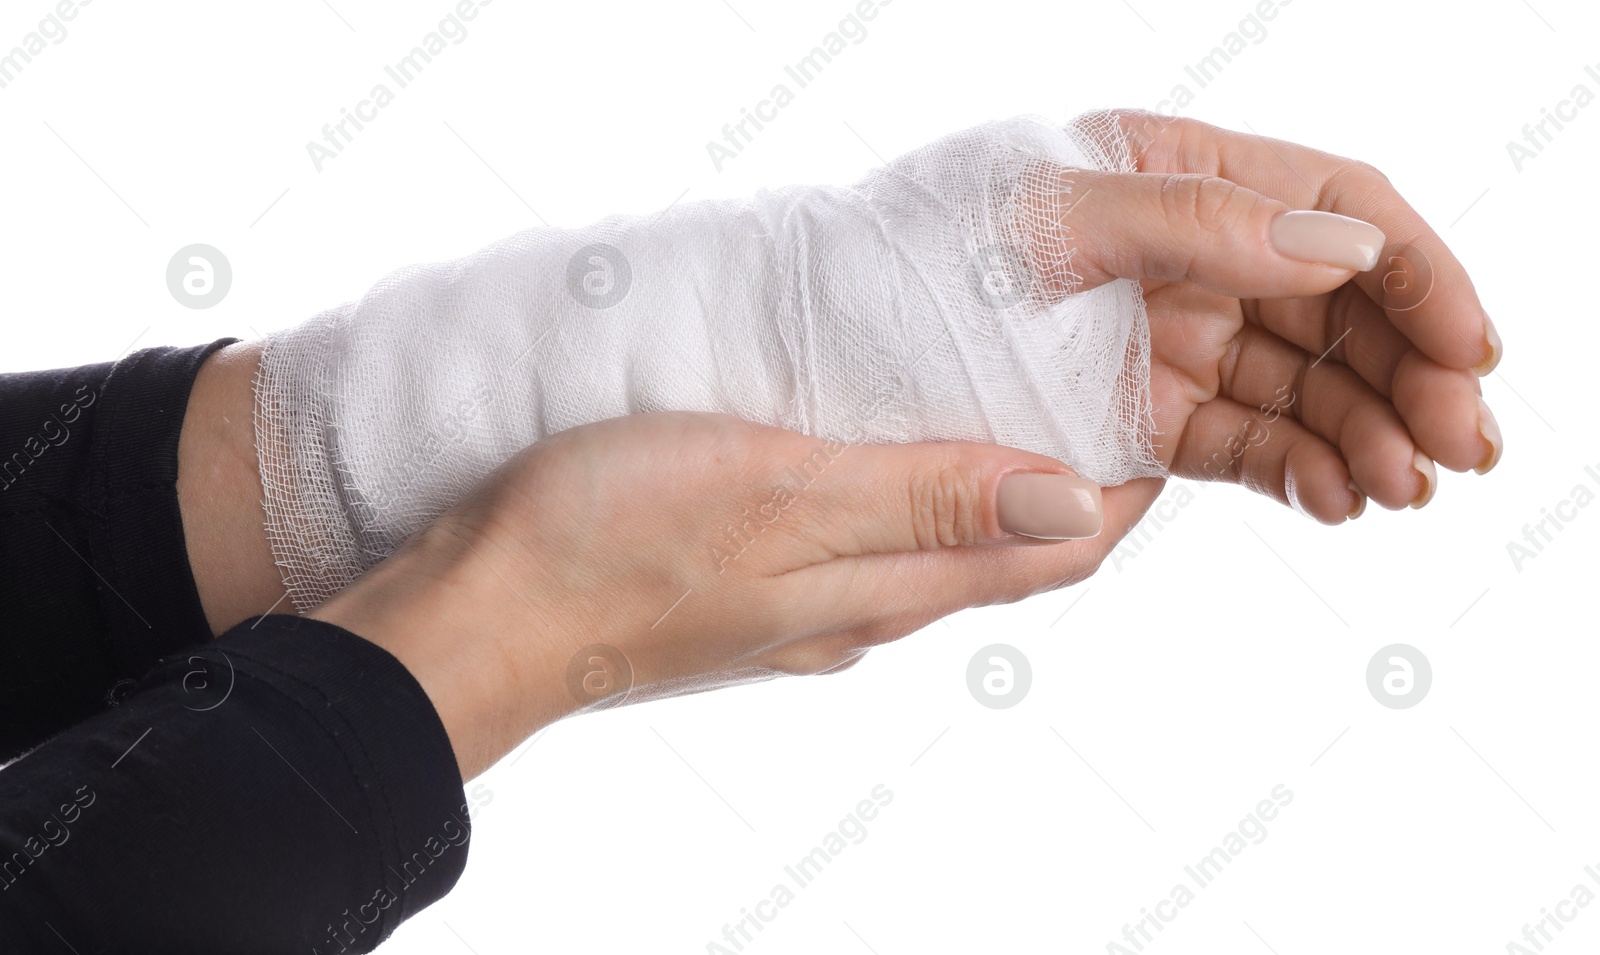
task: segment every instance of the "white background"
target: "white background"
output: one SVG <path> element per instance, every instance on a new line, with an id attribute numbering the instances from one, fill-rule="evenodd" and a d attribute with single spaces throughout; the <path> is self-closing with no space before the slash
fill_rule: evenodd
<path id="1" fill-rule="evenodd" d="M 112 359 L 128 346 L 254 336 L 355 296 L 394 266 L 462 255 L 540 220 L 562 226 L 793 181 L 849 182 L 884 158 L 975 122 L 1026 112 L 1061 118 L 1096 106 L 1156 106 L 1182 81 L 1197 95 L 1184 114 L 1360 157 L 1382 167 L 1466 262 L 1506 342 L 1506 361 L 1484 386 L 1506 434 L 1506 459 L 1489 477 L 1448 474 L 1424 512 L 1381 512 L 1330 530 L 1236 488 L 1204 487 L 1087 584 L 1010 607 L 967 612 L 875 653 L 853 671 L 605 712 L 559 724 L 485 776 L 470 864 L 454 894 L 401 929 L 384 952 L 704 951 L 880 782 L 895 799 L 745 950 L 749 952 L 1104 951 L 1279 783 L 1294 800 L 1147 948 L 1148 952 L 1499 951 L 1582 881 L 1600 856 L 1597 818 L 1594 583 L 1600 506 L 1584 507 L 1538 556 L 1515 566 L 1506 546 L 1583 484 L 1600 493 L 1594 410 L 1596 158 L 1600 104 L 1587 108 L 1519 173 L 1505 147 L 1581 82 L 1600 95 L 1600 10 L 1574 0 L 1428 2 L 1296 0 L 1205 90 L 1184 74 L 1254 8 L 1247 0 L 896 2 L 720 174 L 704 148 L 850 12 L 851 0 L 685 0 L 676 3 L 494 4 L 321 173 L 305 151 L 454 5 L 446 0 L 123 4 L 98 0 L 0 93 L 0 273 L 7 297 L 0 370 Z M 196 241 L 220 247 L 235 271 L 230 295 L 205 312 L 179 306 L 164 284 L 168 258 Z M 1394 641 L 1419 647 L 1433 663 L 1433 690 L 1411 710 L 1380 707 L 1365 686 L 1368 658 Z M 965 685 L 968 659 L 993 642 L 1015 645 L 1033 664 L 1032 691 L 1011 710 L 978 706 Z M 1600 945 L 1600 903 L 1582 910 L 1548 950 L 1574 953 Z M 52 4 L 17 0 L 0 12 L 0 46 L 10 48 Z"/>

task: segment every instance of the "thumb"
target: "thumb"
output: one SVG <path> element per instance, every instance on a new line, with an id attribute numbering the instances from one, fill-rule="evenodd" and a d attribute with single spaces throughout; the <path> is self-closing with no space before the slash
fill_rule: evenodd
<path id="1" fill-rule="evenodd" d="M 1091 538 L 1098 535 L 1103 521 L 1101 487 L 1077 475 L 1053 458 L 1009 448 L 970 442 L 936 442 L 904 445 L 840 445 L 837 456 L 800 497 L 807 536 L 827 550 L 830 557 Z"/>
<path id="2" fill-rule="evenodd" d="M 1187 280 L 1236 299 L 1315 295 L 1328 291 L 1376 265 L 1386 237 L 1380 229 L 1363 221 L 1327 212 L 1293 210 L 1286 204 L 1217 176 L 1069 171 L 1075 203 L 1059 219 L 1076 254 L 1072 264 L 1088 288 L 1116 279 L 1167 281 Z"/>

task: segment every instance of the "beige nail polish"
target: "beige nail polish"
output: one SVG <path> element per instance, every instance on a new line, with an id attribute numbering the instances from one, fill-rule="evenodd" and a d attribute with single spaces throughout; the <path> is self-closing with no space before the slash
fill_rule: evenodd
<path id="1" fill-rule="evenodd" d="M 1347 483 L 1347 488 L 1356 495 L 1357 502 L 1348 514 L 1346 519 L 1353 520 L 1362 516 L 1366 510 L 1368 499 L 1366 495 L 1362 493 L 1359 487 L 1353 481 Z"/>
<path id="2" fill-rule="evenodd" d="M 1386 237 L 1380 229 L 1366 222 L 1332 213 L 1317 211 L 1292 211 L 1279 216 L 1271 224 L 1270 235 L 1273 246 L 1280 254 L 1297 260 L 1365 272 L 1375 268 Z"/>
<path id="3" fill-rule="evenodd" d="M 1074 475 L 1026 472 L 1007 474 L 999 484 L 997 505 L 1000 527 L 1009 533 L 1033 538 L 1057 540 L 1090 538 L 1100 533 L 1102 522 L 1101 488 L 1094 483 Z"/>
<path id="4" fill-rule="evenodd" d="M 1491 449 L 1483 462 L 1473 470 L 1480 475 L 1486 474 L 1496 466 L 1503 454 L 1503 439 L 1497 421 L 1481 395 L 1478 399 L 1479 418 L 1478 423 L 1479 431 Z"/>
<path id="5" fill-rule="evenodd" d="M 1503 345 L 1492 320 L 1485 317 L 1484 335 L 1490 351 L 1489 357 L 1473 369 L 1479 377 L 1487 376 L 1497 367 L 1501 360 L 1503 353 Z"/>
<path id="6" fill-rule="evenodd" d="M 1427 456 L 1418 450 L 1414 456 L 1414 468 L 1424 479 L 1425 485 L 1423 490 L 1409 506 L 1414 509 L 1420 509 L 1431 501 L 1435 493 L 1438 481 L 1436 467 L 1433 461 Z"/>

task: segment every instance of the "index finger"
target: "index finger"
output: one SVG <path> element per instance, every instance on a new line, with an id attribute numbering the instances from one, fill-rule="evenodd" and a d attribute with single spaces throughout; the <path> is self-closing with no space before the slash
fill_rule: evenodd
<path id="1" fill-rule="evenodd" d="M 1502 345 L 1466 271 L 1441 238 L 1401 196 L 1385 176 L 1371 165 L 1280 140 L 1230 131 L 1193 120 L 1140 111 L 1120 111 L 1116 121 L 1129 140 L 1139 172 L 1194 173 L 1217 176 L 1280 200 L 1295 209 L 1326 211 L 1369 222 L 1382 230 L 1389 239 L 1377 268 L 1352 279 L 1385 313 L 1393 324 L 1422 352 L 1443 366 L 1488 374 L 1501 358 Z"/>

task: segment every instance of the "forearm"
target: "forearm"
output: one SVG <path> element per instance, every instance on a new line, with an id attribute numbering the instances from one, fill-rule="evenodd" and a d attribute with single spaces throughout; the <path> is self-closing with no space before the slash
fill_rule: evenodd
<path id="1" fill-rule="evenodd" d="M 425 694 L 394 659 L 368 642 L 319 622 L 278 614 L 162 662 L 117 707 L 77 725 L 0 772 L 0 949 L 15 953 L 125 950 L 129 944 L 170 952 L 370 951 L 405 919 L 450 891 L 465 865 L 471 823 L 449 743 Z"/>

